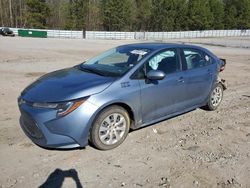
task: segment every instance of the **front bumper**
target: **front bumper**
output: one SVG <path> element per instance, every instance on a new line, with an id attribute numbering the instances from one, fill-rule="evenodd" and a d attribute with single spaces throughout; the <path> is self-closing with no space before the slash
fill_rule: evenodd
<path id="1" fill-rule="evenodd" d="M 35 108 L 27 104 L 18 105 L 21 113 L 20 122 L 21 127 L 27 136 L 36 144 L 43 147 L 52 148 L 68 148 L 83 147 L 88 145 L 88 139 L 89 129 L 93 121 L 98 108 L 94 105 L 86 101 L 79 107 L 75 110 L 69 114 L 63 117 L 57 117 L 56 110 L 52 109 Z"/>

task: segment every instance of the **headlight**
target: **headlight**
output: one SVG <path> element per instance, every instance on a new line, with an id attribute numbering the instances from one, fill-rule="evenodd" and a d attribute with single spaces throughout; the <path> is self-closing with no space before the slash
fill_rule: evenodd
<path id="1" fill-rule="evenodd" d="M 84 99 L 77 101 L 73 101 L 67 102 L 63 104 L 59 104 L 57 108 L 58 112 L 57 110 L 57 115 L 60 116 L 64 116 L 70 113 L 76 109 L 83 103 L 87 100 L 85 99 Z"/>
<path id="2" fill-rule="evenodd" d="M 72 112 L 76 109 L 83 103 L 87 100 L 86 99 L 85 97 L 84 99 L 73 101 L 58 103 L 33 103 L 32 106 L 36 108 L 43 108 L 56 109 L 57 111 L 57 115 L 61 117 L 62 116 L 64 116 Z"/>

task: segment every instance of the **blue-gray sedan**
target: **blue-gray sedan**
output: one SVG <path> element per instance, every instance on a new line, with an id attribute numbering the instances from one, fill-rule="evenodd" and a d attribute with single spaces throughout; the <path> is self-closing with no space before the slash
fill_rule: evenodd
<path id="1" fill-rule="evenodd" d="M 116 147 L 124 141 L 130 129 L 136 129 L 187 112 L 196 108 L 203 107 L 209 110 L 215 110 L 221 103 L 225 86 L 224 81 L 217 76 L 225 67 L 225 62 L 206 49 L 197 46 L 177 44 L 155 43 L 143 43 L 119 46 L 76 66 L 46 74 L 24 89 L 18 100 L 19 108 L 21 113 L 20 124 L 26 135 L 35 143 L 43 147 L 54 148 L 64 148 L 83 147 L 90 143 L 95 147 L 102 150 L 108 150 Z"/>

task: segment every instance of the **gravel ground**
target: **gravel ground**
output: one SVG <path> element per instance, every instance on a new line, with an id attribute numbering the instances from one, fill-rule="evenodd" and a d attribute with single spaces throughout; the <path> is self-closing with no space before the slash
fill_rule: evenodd
<path id="1" fill-rule="evenodd" d="M 219 109 L 213 112 L 209 112 L 199 109 L 171 119 L 131 132 L 123 144 L 119 147 L 110 151 L 99 151 L 89 146 L 84 149 L 64 150 L 47 150 L 34 145 L 23 133 L 18 122 L 20 114 L 17 107 L 17 98 L 23 88 L 43 74 L 54 70 L 72 66 L 102 51 L 120 44 L 130 43 L 138 41 L 107 41 L 59 39 L 7 38 L 0 37 L 0 141 L 0 187 L 88 187 L 209 187 L 229 188 L 234 187 L 250 187 L 250 58 L 250 50 L 246 48 L 240 48 L 236 45 L 242 41 L 249 45 L 250 38 L 226 38 L 215 40 L 232 47 L 213 46 L 209 45 L 205 46 L 219 56 L 227 59 L 227 66 L 221 77 L 227 80 L 228 88 L 224 95 L 224 99 Z M 212 44 L 210 39 L 203 39 L 203 44 Z M 198 42 L 189 39 L 181 42 Z"/>

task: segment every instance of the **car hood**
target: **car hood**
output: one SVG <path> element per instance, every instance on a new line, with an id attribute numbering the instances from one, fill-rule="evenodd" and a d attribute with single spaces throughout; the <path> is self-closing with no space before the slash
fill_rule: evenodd
<path id="1" fill-rule="evenodd" d="M 26 88 L 24 90 L 21 95 L 23 99 L 32 102 L 58 102 L 71 100 L 80 98 L 92 95 L 100 92 L 106 89 L 115 79 L 114 77 L 106 77 L 82 71 L 75 67 L 70 68 L 57 71 L 44 75 Z"/>

